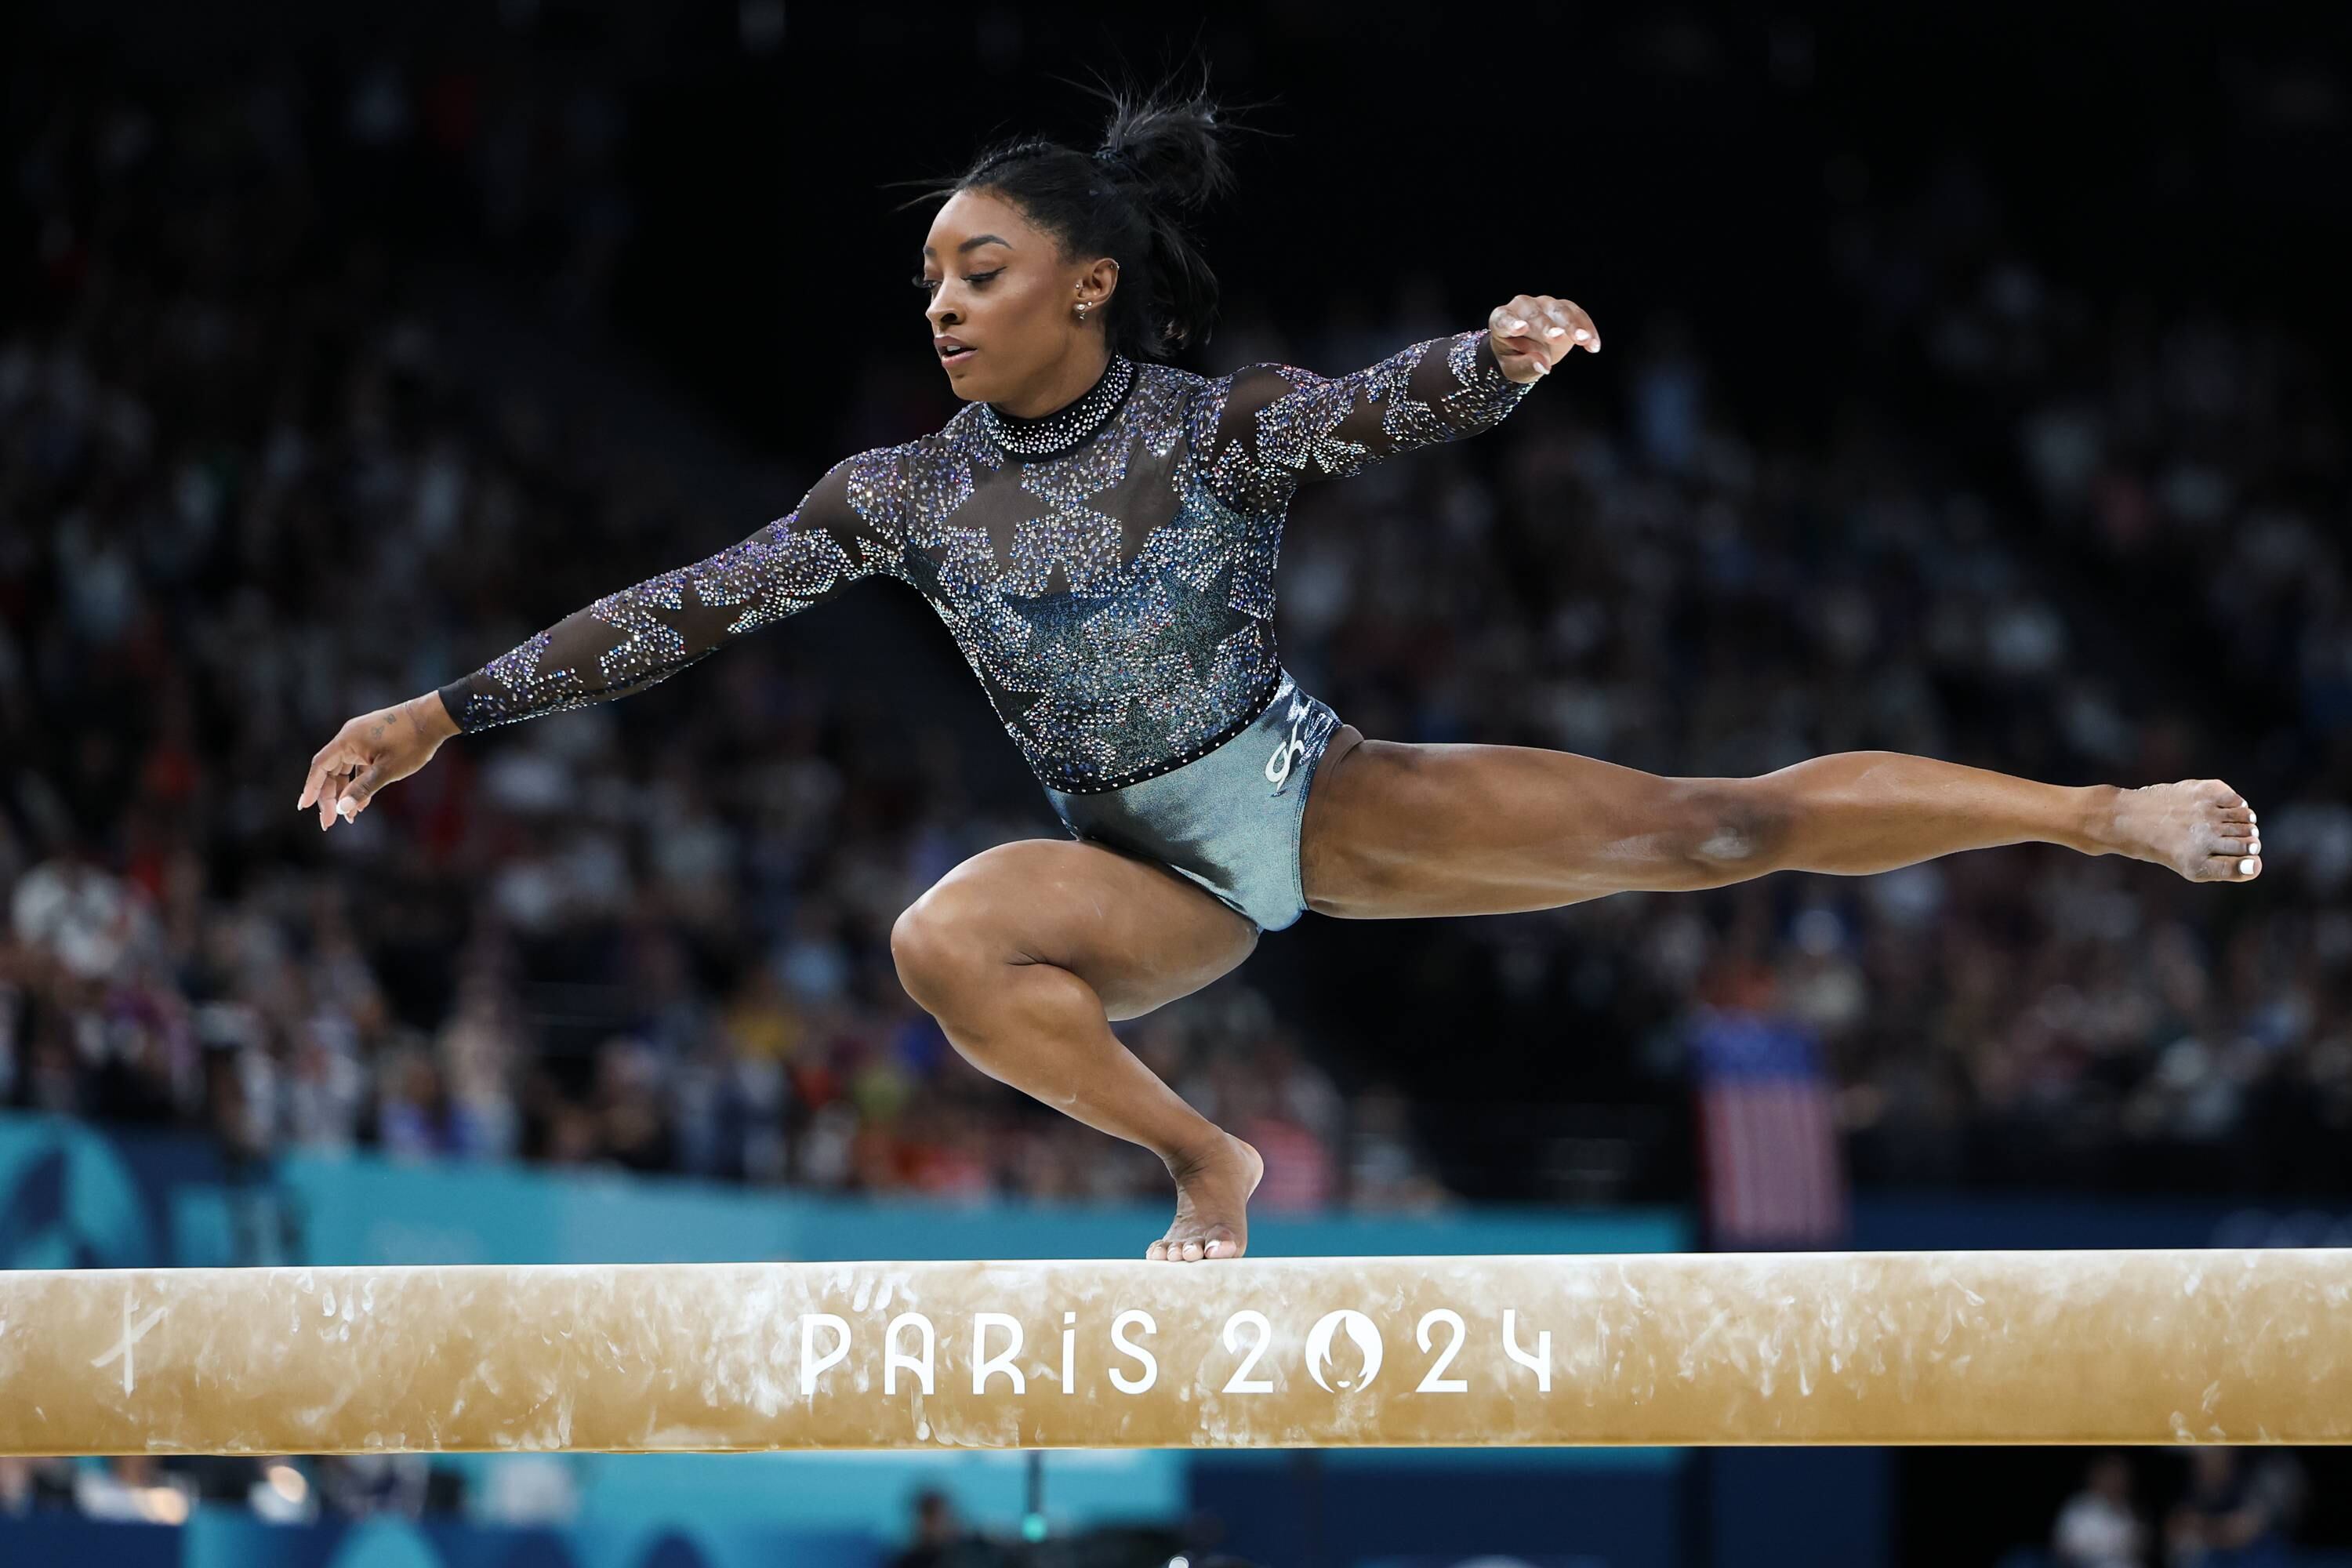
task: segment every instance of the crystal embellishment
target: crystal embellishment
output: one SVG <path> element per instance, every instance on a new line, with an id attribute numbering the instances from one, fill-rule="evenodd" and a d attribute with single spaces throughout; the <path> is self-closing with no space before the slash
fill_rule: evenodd
<path id="1" fill-rule="evenodd" d="M 1075 447 L 1094 434 L 1120 403 L 1134 380 L 1134 363 L 1125 356 L 1114 354 L 1095 384 L 1085 394 L 1063 408 L 1033 420 L 1001 414 L 992 405 L 981 404 L 981 420 L 990 438 L 1008 454 L 1026 458 L 1046 457 Z"/>

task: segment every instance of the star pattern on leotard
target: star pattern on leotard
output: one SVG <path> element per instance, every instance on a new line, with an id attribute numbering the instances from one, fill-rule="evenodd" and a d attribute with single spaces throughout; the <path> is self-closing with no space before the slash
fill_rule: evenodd
<path id="1" fill-rule="evenodd" d="M 1026 588 L 1041 584 L 1059 569 L 1074 587 L 1095 592 L 1109 583 L 1120 570 L 1125 530 L 1119 519 L 1087 504 L 1092 499 L 1116 488 L 1126 477 L 1131 441 L 1098 441 L 1081 447 L 1060 460 L 1027 465 L 1021 473 L 1021 490 L 1046 503 L 1044 512 L 1018 522 L 1013 531 L 1013 560 L 1006 572 L 1007 586 Z"/>
<path id="2" fill-rule="evenodd" d="M 1026 459 L 994 444 L 969 403 L 934 434 L 856 455 L 831 468 L 792 515 L 700 563 L 605 596 L 441 690 L 468 731 L 603 700 L 659 681 L 741 635 L 818 603 L 866 574 L 887 574 L 910 584 L 940 617 L 1034 772 L 1056 789 L 1110 788 L 1181 764 L 1261 702 L 1281 670 L 1272 626 L 1275 569 L 1291 494 L 1304 479 L 1353 473 L 1375 459 L 1487 427 L 1527 394 L 1492 365 L 1484 328 L 1409 347 L 1350 375 L 1328 377 L 1282 364 L 1255 364 L 1214 379 L 1163 364 L 1137 364 L 1129 391 L 1094 435 L 1065 453 Z"/>
<path id="3" fill-rule="evenodd" d="M 1104 651 L 1091 636 L 1096 620 L 1118 607 L 1123 597 L 1120 594 L 1084 595 L 1074 592 L 1055 592 L 1050 590 L 1039 595 L 1001 595 L 1000 602 L 1005 610 L 1027 627 L 1028 635 L 1023 661 L 1032 671 L 1066 676 L 1084 668 Z"/>
<path id="4" fill-rule="evenodd" d="M 960 625 L 962 616 L 941 574 L 940 563 L 928 551 L 910 547 L 905 552 L 901 572 L 903 578 L 929 602 L 936 612 L 952 627 Z"/>
<path id="5" fill-rule="evenodd" d="M 724 636 L 732 637 L 782 619 L 819 599 L 856 569 L 838 542 L 823 530 L 795 528 L 790 515 L 700 563 L 664 573 L 626 591 L 605 595 L 590 605 L 586 614 L 621 634 L 619 639 L 597 657 L 606 680 L 625 685 L 699 657 L 716 643 L 690 646 L 682 623 L 690 606 L 739 610 L 722 623 Z"/>
<path id="6" fill-rule="evenodd" d="M 984 691 L 999 716 L 1008 726 L 1024 721 L 1024 716 L 1042 698 L 1043 693 L 1007 686 L 999 677 L 987 661 L 967 655 L 967 661 L 980 680 Z"/>
<path id="7" fill-rule="evenodd" d="M 1013 542 L 1013 565 L 1007 571 L 1007 585 L 1041 586 L 1056 573 L 1073 587 L 1097 588 L 1111 581 L 1119 569 L 1123 530 L 1116 517 L 1081 506 L 1066 505 L 1017 524 Z"/>
<path id="8" fill-rule="evenodd" d="M 1304 479 L 1312 465 L 1329 477 L 1352 473 L 1370 454 L 1366 445 L 1337 436 L 1336 431 L 1353 407 L 1353 389 L 1293 372 L 1286 376 L 1296 389 L 1260 410 L 1256 417 L 1256 450 L 1258 460 L 1266 467 L 1288 471 Z"/>
<path id="9" fill-rule="evenodd" d="M 1207 676 L 1227 641 L 1237 634 L 1255 632 L 1259 619 L 1234 607 L 1231 602 L 1240 566 L 1237 561 L 1228 557 L 1205 587 L 1195 585 L 1172 568 L 1163 568 L 1159 575 L 1168 609 L 1168 620 L 1155 644 L 1155 652 L 1163 649 L 1182 658 L 1196 680 Z"/>
<path id="10" fill-rule="evenodd" d="M 1373 367 L 1373 382 L 1366 400 L 1384 405 L 1381 421 L 1381 432 L 1391 443 L 1402 447 L 1416 447 L 1444 439 L 1452 431 L 1430 403 L 1412 397 L 1412 382 L 1422 361 L 1398 355 Z"/>

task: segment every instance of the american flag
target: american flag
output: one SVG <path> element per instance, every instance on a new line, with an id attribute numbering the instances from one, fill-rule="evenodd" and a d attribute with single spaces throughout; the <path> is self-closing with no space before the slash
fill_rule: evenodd
<path id="1" fill-rule="evenodd" d="M 1706 1226 L 1717 1250 L 1833 1247 L 1845 1239 L 1848 1215 L 1842 1154 L 1817 1037 L 1800 1022 L 1767 1014 L 1704 1007 L 1692 1026 L 1691 1043 L 1696 1071 Z"/>

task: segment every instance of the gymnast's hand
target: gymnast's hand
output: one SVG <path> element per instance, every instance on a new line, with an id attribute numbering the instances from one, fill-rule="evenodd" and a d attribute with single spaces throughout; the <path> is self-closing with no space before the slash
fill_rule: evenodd
<path id="1" fill-rule="evenodd" d="M 430 760 L 442 742 L 458 731 L 436 692 L 427 692 L 408 701 L 348 720 L 335 737 L 315 754 L 297 810 L 316 805 L 322 832 L 338 816 L 353 820 L 383 785 L 408 776 Z"/>
<path id="2" fill-rule="evenodd" d="M 1538 379 L 1576 347 L 1596 354 L 1601 346 L 1598 331 L 1590 315 L 1574 302 L 1548 296 L 1529 296 L 1521 294 L 1490 312 L 1489 328 L 1497 363 L 1504 376 L 1521 384 Z"/>

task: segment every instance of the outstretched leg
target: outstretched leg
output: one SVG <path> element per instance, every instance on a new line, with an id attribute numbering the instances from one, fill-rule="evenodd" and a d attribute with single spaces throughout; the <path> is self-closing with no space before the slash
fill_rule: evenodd
<path id="1" fill-rule="evenodd" d="M 1201 1116 L 1127 1048 L 1108 1026 L 1201 988 L 1239 964 L 1254 950 L 1257 936 L 1247 921 L 1193 884 L 1162 868 L 1091 842 L 1037 838 L 998 845 L 961 864 L 909 907 L 894 925 L 891 950 L 908 994 L 935 1016 L 956 1049 L 982 1071 L 1093 1127 L 1148 1148 L 1166 1163 L 1180 1190 L 1176 1219 L 1146 1256 L 1180 1261 L 1240 1257 L 1246 1247 L 1245 1205 L 1264 1169 L 1255 1150 Z"/>
<path id="2" fill-rule="evenodd" d="M 1302 832 L 1302 879 L 1310 909 L 1348 919 L 1531 911 L 1629 890 L 1685 890 L 1719 886 L 1782 869 L 1865 875 L 1963 850 L 2034 841 L 2150 860 L 2193 880 L 2251 881 L 2261 870 L 2255 813 L 2224 782 L 2203 780 L 2135 788 L 2050 785 L 1968 766 L 1884 751 L 1820 756 L 1755 778 L 1668 778 L 1567 752 L 1516 746 L 1369 742 L 1343 725 L 1314 777 Z"/>

